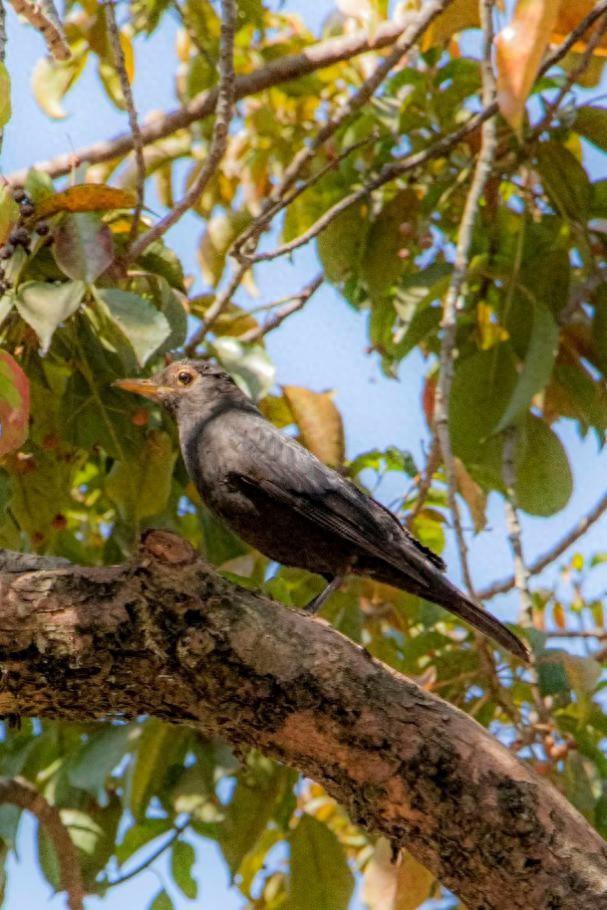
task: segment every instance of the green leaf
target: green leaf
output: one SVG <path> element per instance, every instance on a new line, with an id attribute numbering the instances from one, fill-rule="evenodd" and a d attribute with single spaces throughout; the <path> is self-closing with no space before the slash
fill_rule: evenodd
<path id="1" fill-rule="evenodd" d="M 569 684 L 563 663 L 561 659 L 561 653 L 556 651 L 543 653 L 537 662 L 538 668 L 538 683 L 540 692 L 543 697 L 560 694 L 569 691 Z"/>
<path id="2" fill-rule="evenodd" d="M 196 858 L 195 851 L 191 844 L 185 841 L 179 840 L 173 846 L 171 857 L 171 868 L 173 879 L 186 897 L 191 900 L 196 900 L 198 893 L 198 886 L 196 881 L 192 875 L 192 871 Z"/>
<path id="3" fill-rule="evenodd" d="M 142 367 L 169 336 L 171 328 L 165 315 L 158 310 L 152 304 L 135 294 L 117 289 L 104 289 L 94 288 L 94 296 L 99 306 L 110 321 L 115 325 L 128 341 L 139 363 Z"/>
<path id="4" fill-rule="evenodd" d="M 145 722 L 130 773 L 128 791 L 128 805 L 134 816 L 139 821 L 143 820 L 149 802 L 153 795 L 160 792 L 167 771 L 171 765 L 179 761 L 189 735 L 189 731 L 166 724 L 154 719 L 150 719 Z"/>
<path id="5" fill-rule="evenodd" d="M 116 855 L 118 862 L 122 865 L 134 854 L 142 847 L 159 837 L 173 830 L 173 821 L 169 818 L 148 818 L 141 822 L 133 825 L 127 830 L 121 842 L 116 848 Z"/>
<path id="6" fill-rule="evenodd" d="M 7 240 L 12 229 L 19 220 L 19 208 L 13 197 L 9 186 L 3 186 L 0 186 L 0 244 L 4 244 Z"/>
<path id="7" fill-rule="evenodd" d="M 160 430 L 151 430 L 147 435 L 144 446 L 139 450 L 135 459 L 131 458 L 127 461 L 116 461 L 109 474 L 106 485 L 106 492 L 118 506 L 123 517 L 137 520 L 158 514 L 163 511 L 169 499 L 173 469 L 177 454 L 167 433 Z"/>
<path id="8" fill-rule="evenodd" d="M 587 106 L 577 108 L 573 127 L 575 131 L 601 149 L 607 151 L 607 112 L 604 108 Z"/>
<path id="9" fill-rule="evenodd" d="M 158 240 L 149 245 L 137 261 L 148 271 L 165 279 L 170 286 L 185 293 L 185 281 L 183 267 L 179 259 L 175 253 Z"/>
<path id="10" fill-rule="evenodd" d="M 371 224 L 367 235 L 360 273 L 374 301 L 381 297 L 397 280 L 404 270 L 404 262 L 399 253 L 405 242 L 400 231 L 401 224 L 409 224 L 416 220 L 419 203 L 416 193 L 411 189 L 404 189 L 384 205 Z M 360 237 L 361 231 L 360 218 L 357 214 L 358 226 L 352 225 L 350 229 L 355 237 Z"/>
<path id="11" fill-rule="evenodd" d="M 555 207 L 562 215 L 582 223 L 587 219 L 593 196 L 593 189 L 585 170 L 576 157 L 562 144 L 555 142 L 544 142 L 539 145 L 537 154 L 539 171 L 546 191 Z"/>
<path id="12" fill-rule="evenodd" d="M 228 251 L 233 242 L 250 223 L 252 219 L 251 215 L 246 209 L 236 212 L 224 212 L 214 216 L 208 221 L 206 231 L 202 238 L 198 252 L 198 259 L 205 282 L 214 287 L 219 281 L 222 276 Z"/>
<path id="13" fill-rule="evenodd" d="M 11 88 L 10 77 L 4 62 L 0 60 L 0 129 L 5 126 L 10 119 L 11 115 Z"/>
<path id="14" fill-rule="evenodd" d="M 32 203 L 36 206 L 45 199 L 55 194 L 55 190 L 53 182 L 49 175 L 34 168 L 30 168 L 27 174 L 26 180 L 24 188 Z"/>
<path id="15" fill-rule="evenodd" d="M 339 284 L 343 282 L 353 273 L 357 271 L 365 246 L 366 233 L 368 229 L 368 222 L 365 216 L 365 208 L 358 206 L 351 206 L 343 212 L 337 216 L 317 238 L 317 250 L 327 280 L 335 284 Z"/>
<path id="16" fill-rule="evenodd" d="M 68 277 L 92 283 L 109 267 L 114 258 L 114 248 L 111 231 L 96 213 L 89 212 L 67 214 L 55 230 L 53 250 L 55 259 L 59 267 Z"/>
<path id="17" fill-rule="evenodd" d="M 72 786 L 89 792 L 93 797 L 97 796 L 111 773 L 123 758 L 131 741 L 139 734 L 140 728 L 129 725 L 111 725 L 97 733 L 93 733 L 86 744 L 70 758 L 68 769 L 68 777 Z"/>
<path id="18" fill-rule="evenodd" d="M 149 905 L 147 910 L 174 910 L 174 906 L 173 902 L 166 891 L 164 889 L 157 893 L 157 894 Z"/>
<path id="19" fill-rule="evenodd" d="M 552 429 L 542 419 L 528 413 L 523 430 L 522 452 L 517 452 L 515 489 L 519 506 L 528 513 L 541 516 L 550 516 L 564 508 L 572 495 L 573 487 L 573 480 L 568 458 L 564 447 Z"/>
<path id="20" fill-rule="evenodd" d="M 274 764 L 268 759 L 254 752 L 249 758 L 247 764 L 241 773 L 232 799 L 226 810 L 225 819 L 220 832 L 220 842 L 222 851 L 232 873 L 236 874 L 245 856 L 255 845 L 273 814 L 274 808 L 284 792 L 285 785 L 290 785 L 291 779 L 288 769 Z"/>
<path id="21" fill-rule="evenodd" d="M 502 440 L 493 434 L 512 397 L 518 379 L 513 352 L 509 344 L 501 344 L 487 351 L 481 351 L 457 361 L 450 403 L 449 424 L 454 455 L 460 458 L 476 481 L 487 488 L 502 489 Z"/>
<path id="22" fill-rule="evenodd" d="M 353 890 L 354 880 L 346 859 L 343 848 L 331 830 L 325 825 L 308 814 L 304 814 L 290 838 L 291 856 L 289 891 L 289 910 L 347 910 Z"/>
<path id="23" fill-rule="evenodd" d="M 41 282 L 32 281 L 21 285 L 15 298 L 15 304 L 20 315 L 35 331 L 40 341 L 42 353 L 47 353 L 54 333 L 58 326 L 76 312 L 83 301 L 85 286 L 82 281 L 72 281 L 57 285 Z"/>
<path id="24" fill-rule="evenodd" d="M 559 345 L 559 328 L 549 310 L 539 302 L 532 305 L 533 321 L 530 340 L 526 354 L 523 368 L 520 373 L 507 407 L 496 428 L 497 433 L 510 426 L 528 409 L 534 396 L 546 387 L 551 375 Z"/>
<path id="25" fill-rule="evenodd" d="M 266 350 L 260 345 L 244 345 L 236 339 L 228 336 L 214 338 L 213 347 L 223 367 L 229 372 L 248 395 L 255 400 L 265 396 L 273 385 L 275 377 L 275 369 Z"/>

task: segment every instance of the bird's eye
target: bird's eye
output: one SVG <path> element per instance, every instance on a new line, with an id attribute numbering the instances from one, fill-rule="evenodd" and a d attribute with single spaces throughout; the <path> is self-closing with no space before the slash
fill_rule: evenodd
<path id="1" fill-rule="evenodd" d="M 189 385 L 193 381 L 193 377 L 191 373 L 187 371 L 180 371 L 177 376 L 178 381 L 181 385 L 185 386 Z"/>

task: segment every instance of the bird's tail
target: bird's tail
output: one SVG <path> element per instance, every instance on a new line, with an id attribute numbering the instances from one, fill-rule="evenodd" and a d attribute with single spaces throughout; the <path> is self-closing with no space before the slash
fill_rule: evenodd
<path id="1" fill-rule="evenodd" d="M 451 592 L 439 604 L 461 618 L 468 624 L 490 638 L 497 644 L 525 663 L 530 663 L 530 651 L 526 644 L 500 621 L 478 604 L 464 595 L 454 587 Z"/>

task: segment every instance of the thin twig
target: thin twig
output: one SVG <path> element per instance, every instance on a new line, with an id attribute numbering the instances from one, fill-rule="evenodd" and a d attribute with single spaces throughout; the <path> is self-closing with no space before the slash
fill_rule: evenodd
<path id="1" fill-rule="evenodd" d="M 120 35 L 115 12 L 115 0 L 105 0 L 106 20 L 115 66 L 119 79 L 122 93 L 128 116 L 129 124 L 133 140 L 136 168 L 136 186 L 137 202 L 134 211 L 130 229 L 127 247 L 132 243 L 137 235 L 140 220 L 144 205 L 145 192 L 146 170 L 144 155 L 144 146 L 132 90 L 127 71 L 125 56 L 120 40 Z"/>
<path id="2" fill-rule="evenodd" d="M 497 145 L 495 120 L 491 117 L 483 123 L 482 130 L 481 148 L 460 224 L 453 271 L 450 284 L 444 302 L 441 326 L 440 368 L 435 400 L 434 421 L 446 472 L 448 501 L 457 543 L 462 573 L 469 592 L 473 594 L 473 585 L 467 557 L 467 547 L 461 521 L 456 494 L 457 487 L 455 465 L 448 424 L 449 406 L 454 370 L 458 310 L 463 306 L 463 294 L 466 281 L 474 227 L 483 192 L 492 169 Z M 483 33 L 483 47 L 481 66 L 483 84 L 482 99 L 485 109 L 492 109 L 496 94 L 495 78 L 491 60 L 493 37 L 493 14 L 494 0 L 480 0 L 479 6 Z"/>
<path id="3" fill-rule="evenodd" d="M 190 823 L 189 816 L 185 821 L 175 827 L 168 839 L 155 851 L 145 860 L 128 872 L 107 883 L 107 888 L 112 888 L 132 879 L 148 868 L 173 845 Z"/>
<path id="4" fill-rule="evenodd" d="M 416 493 L 416 500 L 414 506 L 407 515 L 406 524 L 410 530 L 416 518 L 424 507 L 426 500 L 431 488 L 434 475 L 440 463 L 441 454 L 439 442 L 436 433 L 433 428 L 431 446 L 424 471 L 420 478 Z"/>
<path id="5" fill-rule="evenodd" d="M 532 576 L 540 573 L 557 559 L 571 546 L 587 532 L 607 511 L 607 492 L 601 498 L 589 512 L 584 516 L 561 538 L 546 552 L 529 564 L 528 569 L 530 575 Z M 501 593 L 505 593 L 515 587 L 516 581 L 513 575 L 499 581 L 496 581 L 479 592 L 479 597 L 485 600 L 490 599 Z"/>
<path id="6" fill-rule="evenodd" d="M 253 343 L 258 341 L 270 332 L 277 328 L 292 314 L 302 309 L 309 300 L 324 282 L 324 274 L 319 274 L 297 294 L 285 301 L 283 305 L 267 318 L 264 324 L 251 329 L 238 337 L 239 341 L 243 343 Z"/>
<path id="7" fill-rule="evenodd" d="M 219 60 L 218 65 L 220 77 L 217 97 L 216 116 L 211 144 L 207 157 L 199 173 L 182 199 L 178 201 L 169 213 L 143 235 L 135 240 L 130 251 L 130 258 L 135 259 L 154 241 L 161 237 L 188 211 L 195 205 L 211 177 L 215 174 L 227 148 L 229 130 L 234 108 L 234 69 L 233 56 L 236 21 L 236 0 L 221 0 L 222 17 Z"/>
<path id="8" fill-rule="evenodd" d="M 195 352 L 197 347 L 204 339 L 207 333 L 228 304 L 239 287 L 250 266 L 236 263 L 236 267 L 228 284 L 224 290 L 217 295 L 214 301 L 208 309 L 200 324 L 185 347 L 185 351 L 188 356 L 192 356 Z"/>
<path id="9" fill-rule="evenodd" d="M 51 0 L 42 0 L 38 3 L 32 3 L 27 0 L 9 0 L 16 13 L 22 16 L 37 30 L 42 34 L 49 52 L 55 61 L 63 61 L 71 58 L 71 52 L 65 36 L 61 22 Z"/>
<path id="10" fill-rule="evenodd" d="M 58 808 L 50 804 L 41 793 L 37 790 L 25 779 L 18 777 L 12 779 L 0 778 L 0 803 L 9 803 L 32 813 L 43 827 L 53 844 L 60 872 L 61 886 L 67 895 L 69 910 L 84 910 L 85 889 L 83 884 L 78 853 L 66 827 L 62 821 Z"/>
<path id="11" fill-rule="evenodd" d="M 510 544 L 513 556 L 515 584 L 519 592 L 522 616 L 528 621 L 532 619 L 531 612 L 532 603 L 529 587 L 530 574 L 524 558 L 522 542 L 522 533 L 515 491 L 516 475 L 515 463 L 516 445 L 516 428 L 509 428 L 504 435 L 502 467 L 502 473 L 506 491 L 505 508 Z"/>

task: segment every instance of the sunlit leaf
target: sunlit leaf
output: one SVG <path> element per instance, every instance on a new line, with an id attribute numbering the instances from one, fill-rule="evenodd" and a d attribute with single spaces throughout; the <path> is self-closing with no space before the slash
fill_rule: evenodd
<path id="1" fill-rule="evenodd" d="M 467 471 L 462 461 L 458 457 L 455 460 L 455 470 L 457 486 L 458 491 L 466 502 L 473 520 L 475 533 L 478 533 L 484 529 L 487 523 L 486 509 L 487 505 L 487 498 L 486 494 L 479 485 L 475 482 Z"/>
<path id="2" fill-rule="evenodd" d="M 294 418 L 300 429 L 302 443 L 321 460 L 333 467 L 338 467 L 343 463 L 345 446 L 343 425 L 340 414 L 334 403 L 332 394 L 328 392 L 318 393 L 296 386 L 283 386 L 283 393 Z"/>
<path id="3" fill-rule="evenodd" d="M 11 90 L 10 77 L 4 62 L 0 61 L 0 129 L 9 121 L 11 115 Z"/>
<path id="4" fill-rule="evenodd" d="M 10 187 L 6 185 L 0 185 L 0 245 L 5 243 L 12 229 L 17 222 L 19 217 L 19 209 L 12 196 Z"/>
<path id="5" fill-rule="evenodd" d="M 164 889 L 159 892 L 156 895 L 148 906 L 147 910 L 174 910 L 174 904 L 167 892 Z"/>
<path id="6" fill-rule="evenodd" d="M 110 321 L 115 325 L 128 341 L 140 365 L 143 366 L 169 336 L 171 328 L 165 315 L 146 300 L 133 293 L 115 289 L 96 288 L 94 292 L 96 301 Z"/>
<path id="7" fill-rule="evenodd" d="M 369 910 L 416 910 L 428 899 L 434 880 L 434 875 L 416 861 L 408 851 L 401 851 L 394 861 L 391 844 L 384 838 L 380 838 L 376 844 L 373 856 L 365 871 L 362 897 Z"/>
<path id="8" fill-rule="evenodd" d="M 526 102 L 536 76 L 557 19 L 559 3 L 554 0 L 518 0 L 512 19 L 499 33 L 495 38 L 498 93 L 498 103 L 502 114 L 516 132 L 521 130 Z"/>
<path id="9" fill-rule="evenodd" d="M 54 61 L 46 57 L 41 57 L 34 67 L 31 79 L 33 94 L 40 108 L 50 117 L 57 119 L 62 119 L 67 115 L 61 103 L 65 95 L 81 74 L 86 63 L 88 54 L 82 50 L 77 50 L 68 61 Z"/>
<path id="10" fill-rule="evenodd" d="M 275 376 L 275 369 L 270 360 L 267 351 L 260 345 L 244 345 L 235 338 L 227 337 L 218 337 L 213 342 L 213 347 L 224 368 L 230 372 L 245 391 L 255 400 L 265 395 L 273 385 Z"/>
<path id="11" fill-rule="evenodd" d="M 114 251 L 111 232 L 108 226 L 102 222 L 98 215 L 86 212 L 67 215 L 55 230 L 53 250 L 57 264 L 68 277 L 91 283 L 105 271 L 113 261 Z"/>
<path id="12" fill-rule="evenodd" d="M 448 41 L 455 34 L 463 29 L 480 27 L 479 9 L 477 0 L 454 0 L 431 24 L 425 33 L 422 40 L 422 50 L 426 51 L 430 48 Z"/>
<path id="13" fill-rule="evenodd" d="M 83 301 L 85 286 L 82 281 L 71 281 L 55 285 L 43 282 L 28 282 L 21 285 L 15 299 L 15 304 L 20 315 L 34 330 L 38 336 L 43 354 L 48 350 L 55 330 L 66 320 L 77 311 Z"/>
<path id="14" fill-rule="evenodd" d="M 40 201 L 36 206 L 35 219 L 46 218 L 59 212 L 82 212 L 105 211 L 127 208 L 132 208 L 136 203 L 136 195 L 130 190 L 120 189 L 106 185 L 89 183 L 70 187 L 64 191 L 48 196 Z"/>

